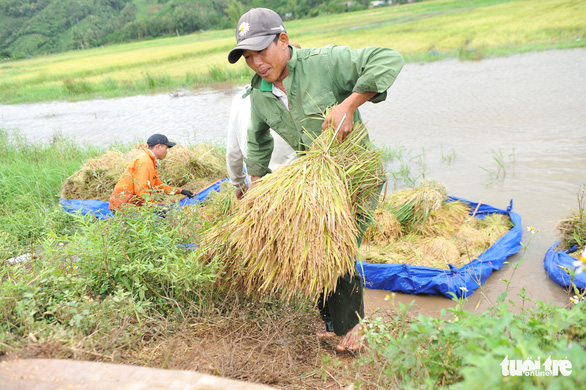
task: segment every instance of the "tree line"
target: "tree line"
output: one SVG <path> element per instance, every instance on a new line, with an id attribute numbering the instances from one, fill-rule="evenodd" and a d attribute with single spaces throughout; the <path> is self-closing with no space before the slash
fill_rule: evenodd
<path id="1" fill-rule="evenodd" d="M 22 58 L 27 56 L 88 48 L 108 44 L 172 35 L 181 35 L 205 30 L 233 28 L 242 13 L 251 8 L 264 7 L 273 9 L 286 20 L 306 18 L 324 14 L 340 13 L 368 8 L 371 0 L 217 0 L 0 0 L 0 58 Z M 408 0 L 393 0 L 398 3 L 404 3 Z"/>

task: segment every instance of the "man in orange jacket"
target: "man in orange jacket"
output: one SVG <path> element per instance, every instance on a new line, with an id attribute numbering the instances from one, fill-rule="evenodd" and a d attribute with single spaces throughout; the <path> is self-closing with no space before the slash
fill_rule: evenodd
<path id="1" fill-rule="evenodd" d="M 176 145 L 176 142 L 170 142 L 166 136 L 161 134 L 155 134 L 147 139 L 148 150 L 144 153 L 139 155 L 133 159 L 130 165 L 121 176 L 110 197 L 109 208 L 113 210 L 124 210 L 129 204 L 140 206 L 146 203 L 151 203 L 155 201 L 151 198 L 153 193 L 164 193 L 172 195 L 178 193 L 193 198 L 193 193 L 188 190 L 166 185 L 160 180 L 157 170 L 158 161 L 162 160 L 166 157 L 168 149 Z"/>

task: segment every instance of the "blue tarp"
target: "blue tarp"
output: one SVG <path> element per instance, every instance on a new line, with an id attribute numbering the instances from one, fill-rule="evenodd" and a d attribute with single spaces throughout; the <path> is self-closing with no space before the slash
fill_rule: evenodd
<path id="1" fill-rule="evenodd" d="M 112 211 L 108 208 L 109 203 L 104 201 L 94 200 L 68 199 L 60 198 L 60 203 L 64 211 L 72 213 L 79 212 L 84 215 L 94 215 L 99 219 L 104 219 L 112 216 Z M 230 179 L 226 178 L 214 183 L 195 194 L 193 200 L 186 197 L 180 200 L 177 204 L 180 206 L 193 205 L 205 200 L 211 191 L 215 191 L 219 192 L 221 184 Z"/>
<path id="2" fill-rule="evenodd" d="M 554 249 L 559 245 L 560 241 L 558 241 L 547 251 L 544 260 L 544 267 L 549 277 L 557 284 L 566 288 L 570 287 L 570 275 L 565 271 L 560 268 L 561 267 L 571 269 L 577 269 L 572 264 L 577 260 L 568 254 L 574 252 L 575 248 L 566 251 Z M 586 289 L 586 273 L 582 271 L 582 273 L 575 275 L 573 281 L 577 288 L 582 289 Z"/>
<path id="3" fill-rule="evenodd" d="M 443 295 L 452 299 L 451 292 L 460 298 L 470 296 L 492 274 L 493 270 L 499 270 L 508 258 L 520 249 L 522 236 L 521 217 L 512 211 L 512 199 L 509 207 L 505 210 L 495 208 L 489 205 L 481 204 L 460 198 L 450 197 L 447 201 L 454 201 L 459 200 L 468 204 L 472 210 L 476 210 L 475 217 L 482 218 L 489 214 L 497 213 L 509 215 L 514 227 L 498 240 L 488 249 L 471 262 L 459 268 L 451 265 L 449 270 L 422 266 L 398 264 L 373 264 L 357 261 L 357 269 L 363 279 L 364 286 L 368 288 L 395 291 L 412 294 L 424 294 Z"/>

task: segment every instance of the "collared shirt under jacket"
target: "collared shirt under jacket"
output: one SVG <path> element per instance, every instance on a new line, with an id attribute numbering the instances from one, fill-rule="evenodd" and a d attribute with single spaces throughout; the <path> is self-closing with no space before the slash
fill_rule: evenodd
<path id="1" fill-rule="evenodd" d="M 388 88 L 393 84 L 404 63 L 402 56 L 393 49 L 380 47 L 368 47 L 363 49 L 353 50 L 348 47 L 328 46 L 321 48 L 308 48 L 298 49 L 291 47 L 291 59 L 287 61 L 288 75 L 283 82 L 288 97 L 289 111 L 272 92 L 272 85 L 256 74 L 251 81 L 253 89 L 251 96 L 252 109 L 251 114 L 251 125 L 248 131 L 248 147 L 246 163 L 248 173 L 252 176 L 263 176 L 270 172 L 269 164 L 273 148 L 273 139 L 268 129 L 274 129 L 295 151 L 304 151 L 321 132 L 323 116 L 327 108 L 341 102 L 354 92 L 378 92 L 371 100 L 376 103 L 385 100 Z M 358 109 L 354 115 L 354 121 L 362 121 Z"/>

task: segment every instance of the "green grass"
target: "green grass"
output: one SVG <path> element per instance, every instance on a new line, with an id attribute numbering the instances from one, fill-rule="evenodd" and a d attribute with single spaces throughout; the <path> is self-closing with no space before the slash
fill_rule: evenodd
<path id="1" fill-rule="evenodd" d="M 454 307 L 443 311 L 440 319 L 421 315 L 416 317 L 409 313 L 410 306 L 402 306 L 398 314 L 384 321 L 379 317 L 366 322 L 366 349 L 346 370 L 357 386 L 368 384 L 368 388 L 385 389 L 411 388 L 416 389 L 539 389 L 554 388 L 567 389 L 580 388 L 586 376 L 582 373 L 586 367 L 584 358 L 585 336 L 583 323 L 586 319 L 586 311 L 583 303 L 569 310 L 547 303 L 531 300 L 522 288 L 520 295 L 524 303 L 519 307 L 504 292 L 495 304 L 486 313 L 475 313 L 462 309 L 463 300 Z M 545 359 L 562 360 L 568 359 L 572 365 L 572 372 L 568 377 L 561 374 L 547 376 L 503 375 L 500 364 L 508 356 L 509 360 L 532 361 L 542 361 L 538 371 L 543 373 Z"/>
<path id="2" fill-rule="evenodd" d="M 59 195 L 63 181 L 80 167 L 89 158 L 102 154 L 101 148 L 89 146 L 79 146 L 56 134 L 50 143 L 31 142 L 17 133 L 10 133 L 0 130 L 0 136 L 5 140 L 0 155 L 2 162 L 0 166 L 0 236 L 3 238 L 0 243 L 0 260 L 34 249 L 52 228 L 66 232 L 71 229 L 69 217 L 60 211 L 59 202 Z"/>
<path id="3" fill-rule="evenodd" d="M 347 45 L 354 48 L 374 45 L 391 47 L 403 54 L 407 61 L 429 61 L 452 57 L 469 60 L 540 50 L 584 47 L 586 42 L 586 26 L 582 18 L 586 11 L 586 2 L 570 0 L 437 0 L 292 21 L 286 23 L 290 38 L 304 47 L 321 46 L 329 44 Z M 56 100 L 74 100 L 122 96 L 184 88 L 191 89 L 227 81 L 246 83 L 253 74 L 242 61 L 235 65 L 227 64 L 227 54 L 235 43 L 233 29 L 211 31 L 179 37 L 171 37 L 110 46 L 0 63 L 0 103 L 17 103 Z"/>

